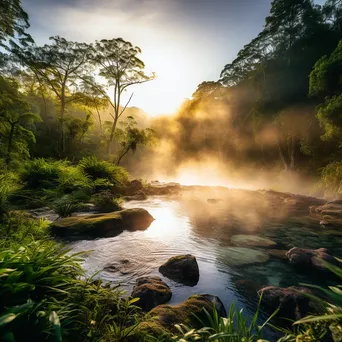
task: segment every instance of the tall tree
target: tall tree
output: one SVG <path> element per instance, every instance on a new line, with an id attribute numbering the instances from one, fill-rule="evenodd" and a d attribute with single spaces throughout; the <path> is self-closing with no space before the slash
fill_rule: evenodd
<path id="1" fill-rule="evenodd" d="M 126 109 L 132 98 L 133 92 L 129 97 L 125 104 L 122 99 L 123 93 L 127 91 L 129 87 L 149 81 L 154 78 L 154 74 L 148 76 L 144 71 L 145 66 L 143 62 L 138 56 L 141 52 L 140 47 L 134 47 L 131 43 L 120 38 L 115 39 L 96 41 L 92 48 L 93 53 L 92 58 L 100 70 L 99 74 L 106 82 L 107 88 L 111 88 L 111 96 L 101 88 L 98 88 L 107 99 L 109 104 L 113 110 L 112 116 L 113 120 L 107 143 L 107 152 L 109 156 L 112 151 L 113 140 L 118 122 L 120 118 Z M 85 82 L 91 83 L 91 79 L 84 77 Z"/>
<path id="2" fill-rule="evenodd" d="M 60 36 L 51 37 L 52 44 L 47 44 L 41 47 L 33 45 L 25 47 L 13 44 L 12 53 L 19 58 L 19 60 L 32 70 L 39 82 L 48 86 L 60 104 L 60 108 L 58 120 L 60 127 L 60 151 L 63 156 L 65 149 L 64 124 L 67 104 L 77 100 L 77 97 L 73 96 L 77 89 L 77 82 L 80 78 L 80 74 L 84 73 L 86 68 L 90 66 L 88 64 L 90 52 L 90 46 L 84 43 L 68 41 Z"/>

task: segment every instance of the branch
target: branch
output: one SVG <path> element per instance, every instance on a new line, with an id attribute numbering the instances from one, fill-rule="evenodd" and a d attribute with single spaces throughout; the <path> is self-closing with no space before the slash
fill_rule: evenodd
<path id="1" fill-rule="evenodd" d="M 120 118 L 121 115 L 123 114 L 131 100 L 134 94 L 135 93 L 132 93 L 129 99 L 124 107 L 118 116 Z"/>

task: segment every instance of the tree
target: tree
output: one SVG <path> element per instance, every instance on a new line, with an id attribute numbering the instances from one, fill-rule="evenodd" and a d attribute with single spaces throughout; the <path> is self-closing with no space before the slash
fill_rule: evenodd
<path id="1" fill-rule="evenodd" d="M 33 72 L 39 82 L 48 86 L 60 104 L 60 110 L 58 119 L 60 127 L 60 149 L 62 156 L 65 151 L 64 127 L 66 108 L 67 104 L 77 100 L 77 97 L 73 96 L 77 89 L 77 82 L 80 78 L 80 75 L 90 66 L 88 65 L 90 50 L 90 46 L 84 43 L 68 41 L 60 36 L 51 37 L 52 44 L 39 47 L 34 45 L 28 46 L 23 48 L 13 43 L 12 53 Z"/>
<path id="2" fill-rule="evenodd" d="M 12 159 L 12 154 L 16 152 L 22 155 L 28 156 L 29 154 L 27 144 L 29 140 L 34 142 L 35 140 L 34 134 L 27 128 L 27 124 L 40 120 L 39 116 L 33 113 L 29 105 L 25 100 L 24 96 L 19 91 L 19 85 L 14 81 L 0 77 L 0 136 L 1 142 L 4 146 L 3 150 L 6 164 L 9 165 Z"/>
<path id="3" fill-rule="evenodd" d="M 100 87 L 96 87 L 107 99 L 109 104 L 113 110 L 112 116 L 113 120 L 107 143 L 107 154 L 111 155 L 113 141 L 117 125 L 120 118 L 126 109 L 132 98 L 133 92 L 123 106 L 122 99 L 123 93 L 131 86 L 149 81 L 154 78 L 154 74 L 149 76 L 144 73 L 144 64 L 137 56 L 141 52 L 140 48 L 134 47 L 131 43 L 126 41 L 121 38 L 116 39 L 96 41 L 92 49 L 92 58 L 100 70 L 99 74 L 105 79 L 107 88 L 112 88 L 112 97 L 108 96 L 107 92 Z M 84 81 L 91 84 L 92 80 L 88 77 L 83 77 Z"/>
<path id="4" fill-rule="evenodd" d="M 31 40 L 31 37 L 24 31 L 29 28 L 29 19 L 27 13 L 23 9 L 20 0 L 2 0 L 0 3 L 0 45 L 9 37 L 14 37 L 18 35 L 23 43 L 26 40 Z"/>
<path id="5" fill-rule="evenodd" d="M 136 127 L 137 123 L 131 115 L 126 121 L 121 123 L 121 127 L 116 129 L 116 138 L 119 144 L 119 148 L 116 160 L 116 164 L 119 165 L 123 157 L 130 151 L 135 152 L 139 146 L 144 146 L 153 143 L 156 137 L 154 130 L 150 128 L 140 129 Z"/>
<path id="6" fill-rule="evenodd" d="M 325 132 L 321 139 L 326 140 L 335 140 L 337 143 L 338 150 L 341 150 L 342 144 L 342 84 L 341 80 L 342 76 L 342 42 L 341 40 L 337 47 L 330 56 L 324 56 L 317 61 L 310 75 L 310 96 L 319 98 L 323 103 L 319 104 L 317 117 Z"/>

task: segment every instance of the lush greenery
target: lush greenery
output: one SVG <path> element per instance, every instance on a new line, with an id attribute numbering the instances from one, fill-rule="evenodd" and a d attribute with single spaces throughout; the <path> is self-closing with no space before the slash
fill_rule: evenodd
<path id="1" fill-rule="evenodd" d="M 123 102 L 124 93 L 132 86 L 153 80 L 154 74 L 145 74 L 140 48 L 121 38 L 97 41 L 92 44 L 70 41 L 58 36 L 52 37 L 50 43 L 39 47 L 25 31 L 29 26 L 29 19 L 18 0 L 6 0 L 0 2 L 0 226 L 0 339 L 7 341 L 148 341 L 152 340 L 181 341 L 260 341 L 265 324 L 259 327 L 258 312 L 250 320 L 232 304 L 227 318 L 205 312 L 206 319 L 200 321 L 201 328 L 178 325 L 179 335 L 151 336 L 138 327 L 146 318 L 132 300 L 127 299 L 119 289 L 94 278 L 87 278 L 81 267 L 82 255 L 73 255 L 50 237 L 47 221 L 34 219 L 21 209 L 48 207 L 63 218 L 92 205 L 100 212 L 109 212 L 121 209 L 121 197 L 115 190 L 129 185 L 129 174 L 119 165 L 138 149 L 155 141 L 156 132 L 136 121 L 130 114 L 129 104 L 132 96 Z M 168 120 L 177 124 L 177 134 L 165 128 L 165 119 L 155 121 L 159 136 L 171 142 L 177 148 L 166 164 L 174 167 L 179 161 L 208 155 L 238 166 L 252 165 L 258 168 L 284 170 L 290 175 L 297 172 L 320 179 L 316 187 L 318 192 L 336 197 L 342 193 L 342 86 L 342 3 L 337 0 L 329 0 L 321 7 L 308 0 L 273 0 L 263 31 L 240 51 L 236 59 L 224 67 L 219 81 L 200 83 L 193 97 L 185 102 L 176 117 Z M 295 323 L 292 331 L 285 331 L 280 341 L 321 341 L 332 336 L 341 341 L 341 285 L 322 290 L 325 300 L 316 298 L 325 309 L 321 316 L 311 316 Z M 327 264 L 341 279 L 341 270 Z"/>

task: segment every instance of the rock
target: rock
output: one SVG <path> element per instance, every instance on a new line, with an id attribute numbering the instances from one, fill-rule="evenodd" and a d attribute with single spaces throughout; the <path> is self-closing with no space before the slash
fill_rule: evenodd
<path id="1" fill-rule="evenodd" d="M 96 214 L 80 216 L 75 216 L 59 219 L 53 222 L 50 227 L 53 234 L 60 237 L 75 237 L 79 236 L 86 237 L 107 237 L 119 235 L 124 230 L 143 230 L 149 227 L 154 219 L 145 209 L 136 208 L 134 209 L 130 209 L 104 214 Z"/>
<path id="2" fill-rule="evenodd" d="M 277 244 L 273 241 L 256 235 L 233 235 L 231 239 L 231 243 L 237 246 L 249 246 L 268 247 L 274 246 Z"/>
<path id="3" fill-rule="evenodd" d="M 194 315 L 201 317 L 204 315 L 203 308 L 205 308 L 211 314 L 213 310 L 213 303 L 215 303 L 216 310 L 220 316 L 225 317 L 227 315 L 221 300 L 216 296 L 205 294 L 198 295 L 192 295 L 183 303 L 175 306 L 167 305 L 160 305 L 151 310 L 149 314 L 149 320 L 141 324 L 138 328 L 148 332 L 159 340 L 161 332 L 168 334 L 178 333 L 178 331 L 174 325 L 182 323 L 186 325 L 193 325 L 198 327 L 199 323 Z"/>
<path id="4" fill-rule="evenodd" d="M 251 280 L 247 280 L 243 279 L 235 282 L 235 285 L 236 289 L 240 290 L 249 296 L 253 296 L 257 295 L 258 291 L 261 289 L 261 285 Z"/>
<path id="5" fill-rule="evenodd" d="M 114 194 L 118 194 L 126 196 L 131 196 L 135 195 L 144 188 L 142 182 L 139 180 L 134 180 L 128 183 L 130 184 L 126 185 L 127 186 L 117 185 L 113 186 L 112 191 Z"/>
<path id="6" fill-rule="evenodd" d="M 44 219 L 48 221 L 53 222 L 59 218 L 59 215 L 53 210 L 48 207 L 40 207 L 42 208 L 38 208 L 29 210 L 26 211 L 34 218 L 39 219 Z"/>
<path id="7" fill-rule="evenodd" d="M 229 266 L 238 266 L 256 263 L 263 263 L 269 261 L 269 255 L 261 251 L 253 249 L 248 248 L 236 247 L 225 247 L 219 249 L 217 258 L 224 263 Z"/>
<path id="8" fill-rule="evenodd" d="M 135 269 L 135 263 L 133 263 L 129 260 L 125 259 L 123 259 L 116 262 L 105 266 L 104 269 L 104 270 L 109 272 L 118 273 L 118 272 L 123 275 L 125 275 L 133 273 Z"/>
<path id="9" fill-rule="evenodd" d="M 159 267 L 159 272 L 165 276 L 173 280 L 186 285 L 193 286 L 197 284 L 199 279 L 199 269 L 196 258 L 189 254 L 185 255 L 181 255 L 170 258 L 166 263 Z"/>
<path id="10" fill-rule="evenodd" d="M 301 268 L 306 269 L 312 269 L 312 268 L 320 270 L 328 270 L 319 260 L 323 260 L 335 265 L 339 265 L 337 261 L 332 255 L 328 254 L 328 250 L 325 248 L 315 249 L 317 250 L 311 249 L 306 249 L 295 247 L 287 251 L 286 255 L 290 262 L 294 265 Z"/>
<path id="11" fill-rule="evenodd" d="M 287 255 L 286 257 L 287 250 L 272 249 L 268 249 L 270 250 L 267 250 L 267 253 L 271 256 L 281 259 L 287 260 Z"/>
<path id="12" fill-rule="evenodd" d="M 127 201 L 142 201 L 147 199 L 147 195 L 142 191 L 138 191 L 138 193 L 134 195 L 130 196 L 126 196 L 123 198 Z"/>
<path id="13" fill-rule="evenodd" d="M 182 188 L 180 184 L 178 183 L 171 183 L 152 182 L 145 190 L 146 194 L 151 195 L 165 195 L 176 194 L 180 192 Z"/>
<path id="14" fill-rule="evenodd" d="M 167 303 L 172 297 L 172 293 L 168 285 L 164 282 L 158 277 L 144 277 L 136 279 L 136 284 L 132 292 L 131 297 L 135 298 L 139 298 L 139 301 L 135 304 L 140 307 L 145 311 L 149 311 L 158 305 Z"/>
<path id="15" fill-rule="evenodd" d="M 294 320 L 298 320 L 315 311 L 313 303 L 311 303 L 310 297 L 305 294 L 311 294 L 311 291 L 305 288 L 295 287 L 282 288 L 274 286 L 269 286 L 264 288 L 259 291 L 259 295 L 262 296 L 262 303 L 270 313 L 272 313 L 279 308 L 278 317 L 286 318 Z"/>

